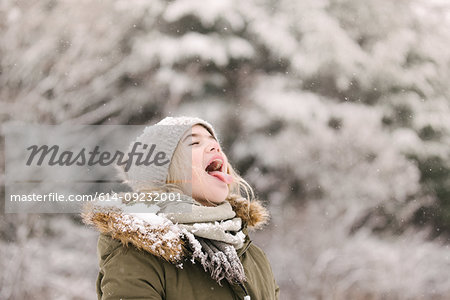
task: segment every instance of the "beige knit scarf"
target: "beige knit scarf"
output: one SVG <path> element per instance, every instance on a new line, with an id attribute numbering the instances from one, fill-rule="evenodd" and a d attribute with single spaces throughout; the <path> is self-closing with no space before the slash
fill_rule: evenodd
<path id="1" fill-rule="evenodd" d="M 245 239 L 245 235 L 241 229 L 242 225 L 240 219 L 233 210 L 229 202 L 226 201 L 216 206 L 204 206 L 191 197 L 186 195 L 181 195 L 179 201 L 167 201 L 151 202 L 159 207 L 157 215 L 165 217 L 175 223 L 190 234 L 185 235 L 192 252 L 192 261 L 194 262 L 196 258 L 200 260 L 204 270 L 211 272 L 211 277 L 219 283 L 224 279 L 231 283 L 243 283 L 246 279 L 243 267 L 235 250 L 242 248 Z"/>

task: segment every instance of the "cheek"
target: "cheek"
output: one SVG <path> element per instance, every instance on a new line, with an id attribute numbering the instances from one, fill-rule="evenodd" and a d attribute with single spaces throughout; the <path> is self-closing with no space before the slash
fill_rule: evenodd
<path id="1" fill-rule="evenodd" d="M 197 173 L 203 169 L 203 157 L 201 151 L 197 150 L 193 150 L 192 153 L 192 167 L 193 173 Z"/>

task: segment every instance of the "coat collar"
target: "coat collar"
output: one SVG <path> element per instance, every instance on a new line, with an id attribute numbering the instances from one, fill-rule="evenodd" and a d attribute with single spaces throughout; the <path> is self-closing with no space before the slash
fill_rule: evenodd
<path id="1" fill-rule="evenodd" d="M 136 247 L 172 263 L 177 263 L 190 254 L 186 246 L 182 231 L 178 226 L 167 219 L 162 217 L 157 217 L 159 222 L 147 222 L 141 219 L 137 219 L 133 214 L 127 213 L 116 207 L 101 206 L 93 202 L 87 204 L 83 207 L 82 218 L 85 224 L 93 226 L 100 232 L 120 241 L 124 245 L 132 244 Z M 261 229 L 269 221 L 269 214 L 266 208 L 263 207 L 260 201 L 255 200 L 251 201 L 236 195 L 232 195 L 226 199 L 231 205 L 237 216 L 243 220 L 243 231 L 247 233 L 247 228 L 251 230 Z M 237 254 L 242 254 L 249 245 L 251 241 L 247 235 L 244 247 Z"/>

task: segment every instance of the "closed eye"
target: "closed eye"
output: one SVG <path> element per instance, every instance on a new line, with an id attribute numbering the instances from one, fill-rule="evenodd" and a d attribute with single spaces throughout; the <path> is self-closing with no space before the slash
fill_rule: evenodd
<path id="1" fill-rule="evenodd" d="M 196 142 L 189 144 L 189 146 L 197 144 L 199 144 L 199 142 Z"/>

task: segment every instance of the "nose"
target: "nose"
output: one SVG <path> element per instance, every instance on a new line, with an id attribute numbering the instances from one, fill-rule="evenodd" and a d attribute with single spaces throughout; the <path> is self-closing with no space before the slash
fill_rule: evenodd
<path id="1" fill-rule="evenodd" d="M 207 145 L 206 150 L 209 152 L 220 152 L 220 146 L 218 142 L 214 140 L 212 141 Z"/>

